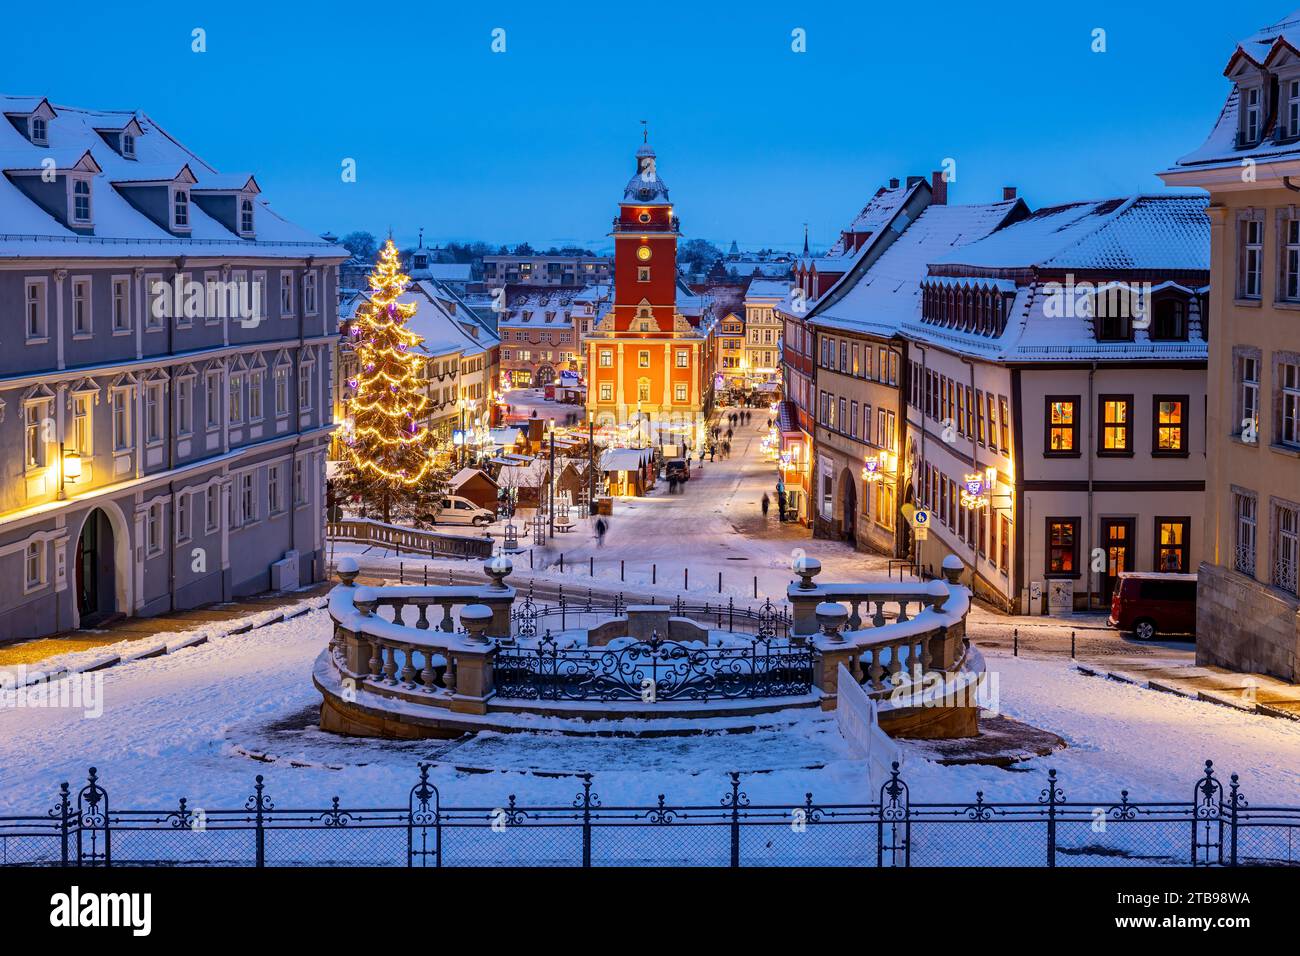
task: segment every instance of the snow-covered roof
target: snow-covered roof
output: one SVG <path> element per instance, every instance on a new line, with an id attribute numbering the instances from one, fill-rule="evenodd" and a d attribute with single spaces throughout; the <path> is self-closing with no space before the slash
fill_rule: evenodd
<path id="1" fill-rule="evenodd" d="M 602 472 L 617 471 L 633 471 L 642 467 L 648 462 L 651 452 L 646 449 L 624 448 L 612 448 L 605 451 L 601 458 L 599 467 Z"/>
<path id="2" fill-rule="evenodd" d="M 1122 271 L 1127 270 L 1209 270 L 1209 223 L 1205 213 L 1208 200 L 1204 194 L 1169 193 L 1074 203 L 1041 209 L 979 241 L 966 244 L 932 260 L 936 274 L 961 274 L 964 268 Z"/>
<path id="3" fill-rule="evenodd" d="M 449 480 L 448 484 L 450 488 L 455 489 L 465 482 L 477 476 L 481 476 L 486 479 L 494 485 L 497 483 L 490 475 L 480 469 L 472 468 L 462 468 Z"/>
<path id="4" fill-rule="evenodd" d="M 887 225 L 893 217 L 906 203 L 915 189 L 919 188 L 920 183 L 914 183 L 909 186 L 880 187 L 867 203 L 844 231 L 850 233 L 867 233 L 874 234 Z M 825 258 L 832 259 L 843 257 L 847 252 L 843 235 L 828 250 Z"/>
<path id="5" fill-rule="evenodd" d="M 437 293 L 439 289 L 426 280 L 414 283 L 397 299 L 402 304 L 416 304 L 416 313 L 407 321 L 407 327 L 422 337 L 421 350 L 432 357 L 456 353 L 467 356 L 479 354 L 500 343 L 498 337 L 483 326 L 471 311 L 462 318 L 455 317 L 447 310 Z M 350 320 L 370 297 L 370 292 L 356 292 L 344 300 L 339 307 L 339 321 Z"/>
<path id="6" fill-rule="evenodd" d="M 761 298 L 767 298 L 780 299 L 785 297 L 789 291 L 791 284 L 787 281 L 768 279 L 755 279 L 750 283 L 746 293 L 746 299 Z"/>
<path id="7" fill-rule="evenodd" d="M 820 326 L 861 330 L 887 335 L 893 334 L 903 322 L 920 316 L 920 283 L 926 277 L 929 263 L 943 255 L 966 246 L 990 234 L 1016 213 L 1019 200 L 979 205 L 931 205 L 915 220 L 911 222 L 887 250 L 835 301 L 815 314 L 810 322 Z"/>
<path id="8" fill-rule="evenodd" d="M 57 158 L 90 153 L 101 171 L 93 177 L 93 234 L 80 234 L 68 228 L 35 203 L 8 176 L 0 176 L 0 258 L 55 257 L 120 257 L 230 256 L 237 248 L 242 256 L 278 258 L 311 256 L 332 261 L 346 260 L 349 251 L 279 217 L 259 195 L 249 173 L 221 174 L 179 143 L 148 116 L 140 112 L 91 110 L 57 105 L 47 128 L 48 148 L 33 144 L 10 122 L 0 123 L 0 155 L 5 156 L 5 168 L 29 168 L 47 156 Z M 144 177 L 161 177 L 171 182 L 186 166 L 196 179 L 195 189 L 242 189 L 249 183 L 256 209 L 256 239 L 243 239 L 191 202 L 189 236 L 173 236 L 130 203 L 113 183 L 139 182 Z M 109 146 L 100 130 L 122 129 L 134 119 L 144 132 L 135 141 L 136 159 L 126 159 Z M 43 99 L 0 95 L 0 113 L 29 114 Z"/>

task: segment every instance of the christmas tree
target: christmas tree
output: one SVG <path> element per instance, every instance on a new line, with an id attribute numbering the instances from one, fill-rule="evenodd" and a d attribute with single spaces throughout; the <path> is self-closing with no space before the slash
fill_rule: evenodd
<path id="1" fill-rule="evenodd" d="M 411 279 L 402 272 L 398 251 L 390 238 L 380 253 L 376 268 L 369 277 L 371 297 L 358 311 L 348 332 L 357 361 L 357 372 L 346 383 L 353 396 L 346 402 L 348 417 L 344 424 L 345 459 L 339 490 L 345 496 L 360 500 L 365 508 L 377 510 L 388 523 L 396 513 L 408 518 L 428 511 L 445 478 L 445 470 L 438 467 L 439 449 L 425 419 L 428 400 L 421 377 L 424 360 L 417 348 L 423 339 L 405 325 L 417 310 L 416 304 L 399 302 Z"/>

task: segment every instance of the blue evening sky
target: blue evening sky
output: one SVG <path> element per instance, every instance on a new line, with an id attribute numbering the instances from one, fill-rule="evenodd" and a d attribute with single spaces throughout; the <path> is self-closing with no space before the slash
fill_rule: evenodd
<path id="1" fill-rule="evenodd" d="M 795 247 L 808 221 L 815 246 L 828 244 L 882 181 L 936 170 L 947 156 L 957 160 L 956 202 L 989 201 L 1010 183 L 1034 206 L 1162 188 L 1152 174 L 1202 142 L 1222 106 L 1228 86 L 1221 74 L 1236 41 L 1291 12 L 1288 2 L 1069 2 L 789 3 L 628 2 L 484 3 L 168 3 L 140 0 L 126 4 L 17 5 L 9 11 L 0 92 L 47 95 L 57 105 L 140 109 L 221 171 L 253 171 L 277 211 L 316 231 L 393 230 L 398 238 L 473 239 L 540 246 L 570 242 L 602 247 L 646 119 L 686 235 L 750 247 Z M 207 53 L 191 53 L 191 29 L 206 29 Z M 1092 30 L 1107 30 L 1107 53 L 1091 53 Z M 356 159 L 358 182 L 341 182 L 343 158 Z M 506 53 L 490 51 L 493 28 L 506 30 Z M 794 28 L 806 30 L 807 53 L 790 50 Z"/>

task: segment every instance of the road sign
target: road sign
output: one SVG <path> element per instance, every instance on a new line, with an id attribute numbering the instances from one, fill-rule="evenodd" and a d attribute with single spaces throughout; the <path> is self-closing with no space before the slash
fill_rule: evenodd
<path id="1" fill-rule="evenodd" d="M 928 541 L 929 529 L 927 525 L 918 525 L 914 530 L 913 535 L 915 541 Z"/>
<path id="2" fill-rule="evenodd" d="M 925 510 L 918 509 L 913 516 L 913 523 L 917 529 L 928 529 L 931 517 L 931 513 Z"/>

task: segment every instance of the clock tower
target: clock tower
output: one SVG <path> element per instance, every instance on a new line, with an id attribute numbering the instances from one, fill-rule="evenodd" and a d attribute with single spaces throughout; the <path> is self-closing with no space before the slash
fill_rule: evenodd
<path id="1" fill-rule="evenodd" d="M 679 312 L 676 258 L 680 224 L 670 200 L 668 187 L 658 174 L 656 153 L 645 141 L 635 153 L 635 170 L 624 190 L 611 235 L 615 244 L 613 305 L 584 340 L 588 373 L 587 407 L 601 426 L 615 429 L 615 437 L 630 445 L 673 444 L 698 448 L 712 397 L 712 382 L 706 365 L 709 358 L 707 316 L 686 317 Z"/>

